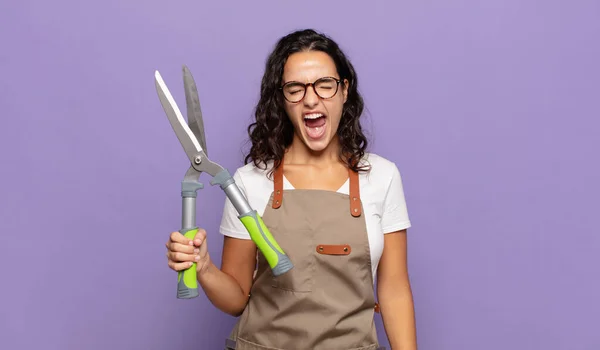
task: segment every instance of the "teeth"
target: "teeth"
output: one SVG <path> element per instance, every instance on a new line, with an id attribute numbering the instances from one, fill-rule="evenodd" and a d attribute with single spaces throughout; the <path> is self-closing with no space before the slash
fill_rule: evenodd
<path id="1" fill-rule="evenodd" d="M 308 114 L 303 117 L 306 119 L 316 119 L 323 116 L 323 114 L 319 113 L 315 113 L 311 114 Z"/>

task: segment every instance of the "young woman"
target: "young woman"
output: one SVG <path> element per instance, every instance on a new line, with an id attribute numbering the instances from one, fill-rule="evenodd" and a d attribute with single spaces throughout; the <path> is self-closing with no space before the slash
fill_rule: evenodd
<path id="1" fill-rule="evenodd" d="M 375 154 L 366 152 L 367 143 L 360 122 L 364 102 L 357 89 L 357 76 L 351 63 L 333 40 L 311 29 L 292 33 L 280 39 L 267 62 L 256 112 L 256 120 L 248 129 L 252 145 L 244 166 L 235 171 L 234 178 L 252 207 L 258 211 L 276 240 L 292 261 L 294 268 L 282 276 L 274 276 L 264 258 L 237 217 L 234 207 L 226 200 L 220 230 L 224 237 L 221 269 L 214 265 L 207 251 L 206 232 L 201 229 L 193 243 L 177 232 L 173 232 L 167 245 L 169 266 L 177 271 L 190 267 L 192 261 L 197 262 L 197 278 L 208 298 L 218 309 L 240 318 L 227 341 L 227 349 L 249 350 L 288 349 L 350 349 L 373 350 L 380 349 L 374 322 L 375 312 L 381 312 L 385 330 L 393 350 L 417 349 L 413 302 L 406 261 L 407 247 L 406 230 L 410 227 L 400 174 L 395 164 Z"/>

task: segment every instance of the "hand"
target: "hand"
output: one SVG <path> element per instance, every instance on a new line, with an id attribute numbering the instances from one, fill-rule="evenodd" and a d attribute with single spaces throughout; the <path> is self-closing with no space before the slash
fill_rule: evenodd
<path id="1" fill-rule="evenodd" d="M 198 275 L 203 274 L 207 269 L 210 264 L 210 259 L 207 248 L 206 237 L 206 231 L 202 229 L 199 229 L 195 236 L 193 241 L 187 238 L 178 231 L 172 232 L 169 240 L 166 244 L 167 250 L 168 266 L 175 271 L 185 270 L 191 266 L 193 262 L 197 262 L 196 270 Z"/>

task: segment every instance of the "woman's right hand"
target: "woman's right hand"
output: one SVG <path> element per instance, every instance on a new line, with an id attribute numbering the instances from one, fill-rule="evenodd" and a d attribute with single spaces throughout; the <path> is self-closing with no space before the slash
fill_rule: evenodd
<path id="1" fill-rule="evenodd" d="M 247 304 L 253 279 L 253 274 L 256 264 L 257 247 L 252 240 L 240 239 L 225 237 L 223 244 L 223 264 L 221 269 L 214 265 L 208 254 L 205 230 L 199 229 L 192 241 L 179 232 L 172 232 L 166 245 L 167 251 L 168 265 L 171 269 L 179 272 L 191 267 L 193 262 L 197 262 L 196 275 L 199 285 L 213 305 L 232 316 L 240 316 Z"/>
<path id="2" fill-rule="evenodd" d="M 210 259 L 207 248 L 206 237 L 206 231 L 200 228 L 192 241 L 184 236 L 184 235 L 177 231 L 171 233 L 169 240 L 166 244 L 168 262 L 168 266 L 175 271 L 181 271 L 191 267 L 193 262 L 197 262 L 196 270 L 198 275 L 205 272 L 210 264 Z"/>

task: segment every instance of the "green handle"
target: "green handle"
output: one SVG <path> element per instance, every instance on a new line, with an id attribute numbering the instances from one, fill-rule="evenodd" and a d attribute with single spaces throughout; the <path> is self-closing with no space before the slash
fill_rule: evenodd
<path id="1" fill-rule="evenodd" d="M 196 273 L 196 267 L 197 263 L 193 262 L 192 266 L 184 270 L 178 272 L 178 279 L 177 298 L 182 299 L 189 299 L 197 297 L 199 294 Z M 187 239 L 193 240 L 195 236 L 198 231 L 198 228 L 194 228 L 185 232 L 185 233 L 180 231 Z"/>
<path id="2" fill-rule="evenodd" d="M 249 233 L 252 239 L 265 257 L 275 276 L 278 276 L 290 270 L 293 266 L 293 265 L 288 257 L 277 243 L 259 215 L 255 210 L 253 210 L 248 213 L 239 217 L 239 218 Z"/>

